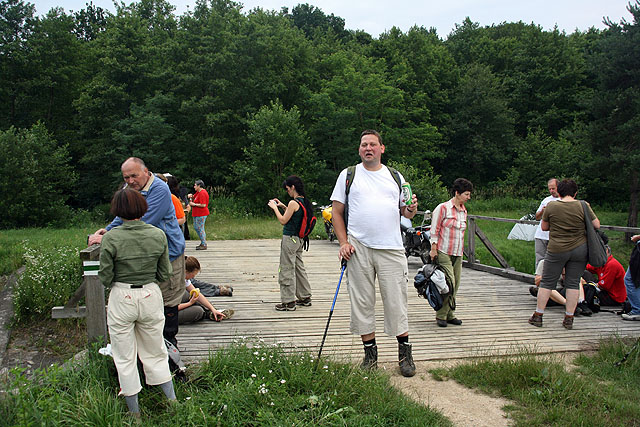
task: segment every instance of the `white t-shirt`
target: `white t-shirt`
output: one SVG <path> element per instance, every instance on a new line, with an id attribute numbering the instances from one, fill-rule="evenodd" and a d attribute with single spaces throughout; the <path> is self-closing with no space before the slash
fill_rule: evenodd
<path id="1" fill-rule="evenodd" d="M 348 234 L 354 237 L 367 247 L 375 249 L 404 249 L 400 230 L 400 218 L 399 205 L 405 205 L 402 201 L 402 194 L 390 172 L 385 165 L 377 171 L 368 171 L 361 163 L 357 165 L 349 195 Z M 343 169 L 339 176 L 330 199 L 344 204 L 346 199 L 346 179 L 347 169 Z M 405 183 L 404 178 L 400 175 L 401 182 Z"/>
<path id="2" fill-rule="evenodd" d="M 190 279 L 186 279 L 185 282 L 185 288 L 186 288 L 193 283 L 191 281 Z"/>
<path id="3" fill-rule="evenodd" d="M 536 228 L 536 232 L 535 233 L 534 238 L 544 240 L 549 240 L 549 231 L 543 231 L 540 224 L 538 224 Z M 544 199 L 543 200 L 540 205 L 536 212 L 540 212 L 549 202 L 554 201 L 560 200 L 560 198 L 556 197 L 550 195 Z"/>

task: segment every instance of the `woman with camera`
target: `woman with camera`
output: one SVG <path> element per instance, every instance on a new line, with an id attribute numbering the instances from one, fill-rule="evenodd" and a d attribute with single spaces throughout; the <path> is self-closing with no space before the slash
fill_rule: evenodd
<path id="1" fill-rule="evenodd" d="M 283 226 L 283 235 L 281 245 L 279 275 L 278 280 L 280 285 L 281 303 L 276 305 L 275 309 L 279 311 L 296 311 L 296 305 L 311 306 L 311 289 L 302 259 L 303 245 L 303 239 L 297 236 L 302 225 L 303 213 L 300 204 L 304 204 L 307 212 L 313 212 L 313 206 L 306 196 L 303 183 L 299 177 L 291 175 L 282 184 L 291 199 L 286 206 L 276 198 L 269 200 L 268 205 L 274 212 L 278 220 Z M 279 212 L 282 207 L 283 213 Z"/>
<path id="2" fill-rule="evenodd" d="M 573 329 L 574 314 L 579 298 L 580 279 L 586 267 L 588 255 L 584 210 L 581 202 L 575 199 L 578 189 L 576 182 L 571 179 L 565 179 L 558 183 L 557 190 L 561 200 L 550 202 L 545 209 L 540 223 L 542 231 L 549 231 L 549 241 L 544 261 L 544 268 L 540 285 L 537 296 L 537 308 L 529 320 L 530 324 L 538 327 L 542 327 L 542 317 L 551 293 L 556 287 L 557 282 L 564 268 L 565 271 L 564 285 L 566 290 L 565 316 L 562 324 L 565 329 Z M 589 219 L 597 230 L 600 226 L 599 221 L 587 203 Z"/>

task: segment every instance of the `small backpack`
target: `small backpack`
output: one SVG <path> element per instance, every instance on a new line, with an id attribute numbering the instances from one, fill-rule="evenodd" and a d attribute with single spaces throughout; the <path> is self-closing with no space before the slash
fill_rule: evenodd
<path id="1" fill-rule="evenodd" d="M 303 241 L 303 249 L 308 251 L 309 245 L 309 235 L 313 230 L 317 222 L 317 219 L 313 213 L 308 211 L 307 206 L 306 208 L 305 203 L 298 200 L 296 200 L 302 210 L 303 215 L 301 224 L 300 229 L 298 235 Z"/>

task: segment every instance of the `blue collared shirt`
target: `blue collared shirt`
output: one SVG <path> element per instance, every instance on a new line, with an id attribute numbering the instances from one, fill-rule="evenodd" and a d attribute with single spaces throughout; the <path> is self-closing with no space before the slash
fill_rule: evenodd
<path id="1" fill-rule="evenodd" d="M 147 212 L 143 216 L 141 220 L 146 223 L 154 226 L 165 232 L 168 243 L 170 262 L 181 256 L 183 256 L 185 249 L 185 243 L 184 236 L 177 221 L 170 191 L 166 183 L 159 179 L 155 179 L 154 175 L 151 174 L 149 181 L 145 187 L 140 192 L 146 199 L 148 206 Z M 120 217 L 116 217 L 105 229 L 109 230 L 120 225 L 124 222 Z"/>

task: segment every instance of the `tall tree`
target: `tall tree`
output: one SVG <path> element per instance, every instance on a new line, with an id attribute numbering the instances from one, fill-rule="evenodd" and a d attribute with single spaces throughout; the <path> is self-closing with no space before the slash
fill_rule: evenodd
<path id="1" fill-rule="evenodd" d="M 29 84 L 28 61 L 28 40 L 32 33 L 36 22 L 34 5 L 20 0 L 1 0 L 0 5 L 0 73 L 3 82 L 0 86 L 0 129 L 7 129 L 11 126 L 25 126 L 28 121 L 22 116 L 25 112 L 21 109 L 20 105 L 25 96 L 24 94 Z"/>
<path id="2" fill-rule="evenodd" d="M 296 106 L 287 111 L 280 102 L 276 101 L 268 106 L 263 107 L 248 120 L 249 129 L 247 135 L 250 145 L 244 149 L 243 159 L 234 163 L 234 177 L 238 197 L 245 200 L 255 210 L 263 209 L 271 195 L 282 195 L 282 182 L 289 175 L 299 175 L 305 183 L 308 196 L 313 197 L 316 193 L 317 186 L 315 185 L 322 162 L 317 160 L 317 156 L 314 149 L 309 143 L 305 132 L 300 125 L 300 114 Z"/>
<path id="3" fill-rule="evenodd" d="M 631 23 L 624 19 L 618 23 L 607 21 L 608 29 L 604 32 L 603 37 L 596 46 L 592 62 L 593 72 L 597 77 L 597 88 L 591 102 L 591 109 L 594 119 L 591 126 L 590 144 L 592 149 L 597 155 L 591 170 L 597 171 L 602 183 L 601 194 L 617 186 L 626 184 L 629 197 L 629 204 L 627 225 L 633 227 L 638 225 L 638 195 L 640 188 L 638 166 L 640 160 L 640 1 L 636 0 L 627 7 L 632 16 Z"/>

